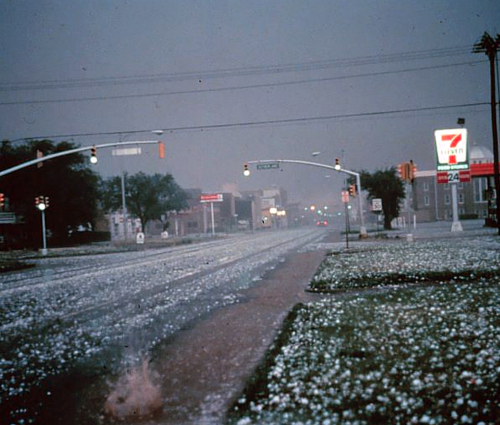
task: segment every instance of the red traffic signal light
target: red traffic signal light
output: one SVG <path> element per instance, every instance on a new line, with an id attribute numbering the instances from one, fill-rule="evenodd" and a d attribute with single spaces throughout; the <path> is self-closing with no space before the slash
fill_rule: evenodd
<path id="1" fill-rule="evenodd" d="M 164 142 L 160 141 L 158 143 L 158 154 L 160 159 L 163 159 L 165 156 L 165 147 Z"/>
<path id="2" fill-rule="evenodd" d="M 410 176 L 410 165 L 408 162 L 404 162 L 400 164 L 397 167 L 399 175 L 402 180 L 405 181 L 409 180 Z"/>
<path id="3" fill-rule="evenodd" d="M 410 182 L 414 183 L 413 182 L 414 180 L 416 176 L 415 176 L 417 169 L 416 165 L 414 164 L 413 160 L 410 160 L 409 165 L 409 177 L 408 175 Z"/>
<path id="4" fill-rule="evenodd" d="M 5 204 L 5 195 L 2 193 L 0 193 L 0 207 L 3 207 Z"/>
<path id="5" fill-rule="evenodd" d="M 398 164 L 397 169 L 399 176 L 402 180 L 406 180 L 407 178 L 407 172 L 406 163 L 400 163 L 402 164 Z"/>
<path id="6" fill-rule="evenodd" d="M 400 177 L 403 181 L 408 181 L 413 182 L 417 168 L 415 164 L 414 165 L 413 160 L 408 161 L 410 162 L 405 162 L 398 165 L 397 167 L 398 173 Z"/>
<path id="7" fill-rule="evenodd" d="M 357 193 L 357 189 L 355 184 L 351 184 L 349 187 L 349 192 L 350 196 L 355 197 Z"/>

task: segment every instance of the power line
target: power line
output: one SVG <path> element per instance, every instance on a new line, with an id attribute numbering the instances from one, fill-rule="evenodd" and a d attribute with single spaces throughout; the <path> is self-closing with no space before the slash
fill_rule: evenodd
<path id="1" fill-rule="evenodd" d="M 30 104 L 65 103 L 70 102 L 95 101 L 106 100 L 120 100 L 132 98 L 141 98 L 167 96 L 178 95 L 207 93 L 260 88 L 266 88 L 300 84 L 324 82 L 347 79 L 387 75 L 439 69 L 477 64 L 487 62 L 486 60 L 473 61 L 447 64 L 405 69 L 399 70 L 375 72 L 351 75 L 320 78 L 299 80 L 284 82 L 256 84 L 252 85 L 236 86 L 208 89 L 186 90 L 158 93 L 133 94 L 110 96 L 102 96 L 78 98 L 72 98 L 48 100 L 33 100 L 6 102 L 0 102 L 0 106 L 8 106 Z"/>
<path id="2" fill-rule="evenodd" d="M 437 58 L 470 54 L 470 48 L 466 46 L 455 47 L 379 55 L 376 55 L 308 62 L 234 68 L 206 71 L 138 75 L 80 79 L 52 80 L 43 80 L 27 82 L 0 83 L 0 91 L 39 90 L 59 88 L 70 88 L 99 87 L 108 85 L 133 84 L 200 79 L 204 80 L 208 79 L 234 77 L 268 74 L 275 74 L 342 67 L 358 66 Z"/>
<path id="3" fill-rule="evenodd" d="M 271 120 L 217 124 L 163 128 L 162 130 L 169 133 L 185 131 L 228 129 L 233 128 L 240 128 L 265 125 L 287 124 L 302 123 L 317 121 L 321 121 L 350 118 L 372 117 L 399 114 L 415 112 L 443 110 L 448 109 L 454 109 L 489 105 L 489 102 L 479 102 L 475 103 L 471 103 L 455 105 L 433 106 L 427 107 L 382 111 L 378 111 L 324 116 L 294 118 Z M 151 130 L 134 130 L 132 131 L 119 131 L 107 132 L 85 133 L 79 133 L 60 135 L 52 135 L 29 137 L 11 140 L 11 142 L 35 140 L 67 138 L 101 136 L 106 136 L 128 134 L 149 133 Z"/>

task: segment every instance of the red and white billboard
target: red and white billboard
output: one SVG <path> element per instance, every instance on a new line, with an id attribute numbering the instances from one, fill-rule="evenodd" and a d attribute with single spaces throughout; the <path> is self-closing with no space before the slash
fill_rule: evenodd
<path id="1" fill-rule="evenodd" d="M 201 203 L 222 202 L 223 202 L 223 194 L 202 194 L 200 200 Z"/>

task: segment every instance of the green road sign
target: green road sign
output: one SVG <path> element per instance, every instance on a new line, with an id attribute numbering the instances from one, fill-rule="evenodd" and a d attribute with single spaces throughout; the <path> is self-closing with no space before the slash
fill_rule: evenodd
<path id="1" fill-rule="evenodd" d="M 279 163 L 267 163 L 265 164 L 259 164 L 256 166 L 257 170 L 277 169 L 279 169 Z"/>

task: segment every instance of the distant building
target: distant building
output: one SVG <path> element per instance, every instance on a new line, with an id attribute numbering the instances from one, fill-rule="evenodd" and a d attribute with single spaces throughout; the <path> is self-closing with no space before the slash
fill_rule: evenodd
<path id="1" fill-rule="evenodd" d="M 481 168 L 472 164 L 493 164 L 493 155 L 489 149 L 481 146 L 472 146 L 469 153 L 472 177 L 469 183 L 457 183 L 458 211 L 460 218 L 483 218 L 488 221 L 492 214 L 492 206 L 494 202 L 493 177 L 490 172 L 481 172 Z M 428 170 L 426 171 L 417 171 L 414 184 L 408 186 L 407 198 L 401 216 L 410 209 L 410 215 L 415 214 L 418 221 L 452 220 L 452 197 L 450 184 L 437 184 L 436 170 Z"/>
<path id="2" fill-rule="evenodd" d="M 224 184 L 221 191 L 211 193 L 222 195 L 222 202 L 213 202 L 214 229 L 216 233 L 223 233 L 270 228 L 284 228 L 293 225 L 299 225 L 300 210 L 298 204 L 293 204 L 289 206 L 286 204 L 287 194 L 283 188 L 275 188 L 240 192 L 234 183 Z M 212 230 L 212 204 L 208 202 L 201 202 L 202 195 L 206 194 L 200 189 L 184 189 L 188 196 L 188 207 L 181 211 L 172 211 L 165 214 L 162 220 L 148 222 L 145 232 L 147 237 L 159 237 L 166 227 L 170 237 L 175 236 L 180 237 L 195 234 L 210 234 Z M 119 212 L 110 216 L 111 231 L 113 239 L 124 239 L 123 215 Z M 128 232 L 129 238 L 134 237 L 140 227 L 140 220 L 129 217 L 128 222 Z M 277 208 L 275 214 L 271 214 L 273 208 Z"/>
<path id="3" fill-rule="evenodd" d="M 114 212 L 106 215 L 109 221 L 109 227 L 111 235 L 111 240 L 121 240 L 125 239 L 125 231 L 128 239 L 134 239 L 137 233 L 141 228 L 141 220 L 137 218 L 134 218 L 129 215 L 127 218 L 127 227 L 125 228 L 123 215 L 121 211 L 117 212 Z"/>
<path id="4" fill-rule="evenodd" d="M 253 230 L 257 230 L 263 228 L 262 217 L 262 190 L 255 190 L 251 191 L 241 191 L 242 200 L 251 201 L 251 209 L 252 207 L 250 227 Z M 248 218 L 242 216 L 243 217 L 240 218 L 244 220 Z"/>

